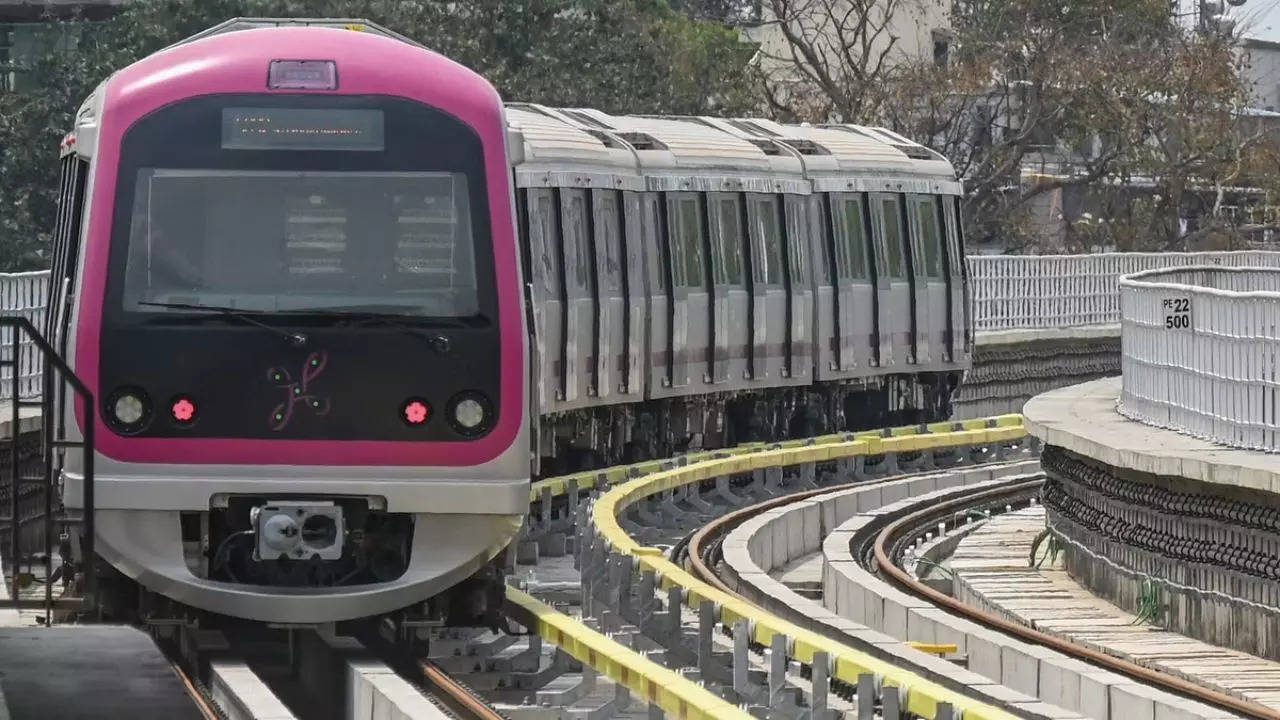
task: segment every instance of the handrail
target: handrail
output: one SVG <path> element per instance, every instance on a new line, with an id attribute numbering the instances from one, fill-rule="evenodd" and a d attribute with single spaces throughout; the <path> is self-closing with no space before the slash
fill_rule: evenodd
<path id="1" fill-rule="evenodd" d="M 83 518 L 84 596 L 91 604 L 96 599 L 94 463 L 95 447 L 94 422 L 84 423 L 81 441 L 69 440 L 62 436 L 63 429 L 55 432 L 55 416 L 65 408 L 49 409 L 55 398 L 62 395 L 52 392 L 55 376 L 45 374 L 43 400 L 13 398 L 10 403 L 10 471 L 10 549 L 15 579 L 21 554 L 21 524 L 19 498 L 22 486 L 33 481 L 21 476 L 19 458 L 19 440 L 21 436 L 21 410 L 25 407 L 41 408 L 44 499 L 44 516 L 46 524 L 54 521 L 52 503 L 58 488 L 54 478 L 53 457 L 56 449 L 79 448 L 83 455 Z M 86 418 L 93 418 L 96 412 L 93 392 L 26 317 L 0 314 L 0 329 L 6 330 L 9 342 L 9 357 L 0 359 L 0 367 L 12 368 L 13 377 L 19 377 L 22 367 L 21 338 L 26 337 L 42 358 L 46 369 L 55 370 L 60 382 L 70 384 Z M 44 607 L 46 625 L 50 623 L 53 603 L 52 580 L 53 534 L 47 526 L 43 534 L 46 574 Z M 11 600 L 15 607 L 22 604 L 15 584 Z"/>
<path id="2" fill-rule="evenodd" d="M 1232 447 L 1280 453 L 1280 272 L 1280 268 L 1201 266 L 1145 271 L 1120 279 L 1122 382 L 1116 410 L 1133 420 Z"/>
<path id="3" fill-rule="evenodd" d="M 1119 280 L 1122 276 L 1153 269 L 1192 266 L 1253 266 L 1280 267 L 1280 251 L 1232 251 L 1185 253 L 1106 253 L 1086 255 L 973 256 L 969 258 L 975 325 L 977 331 L 998 331 L 1118 325 L 1120 321 Z"/>
<path id="4" fill-rule="evenodd" d="M 506 601 L 517 621 L 573 657 L 644 697 L 648 703 L 659 707 L 668 714 L 682 720 L 753 720 L 750 713 L 728 702 L 675 671 L 668 669 L 554 609 L 518 588 L 507 587 Z"/>
<path id="5" fill-rule="evenodd" d="M 718 621 L 730 626 L 744 619 L 755 642 L 769 647 L 775 634 L 789 639 L 788 657 L 809 665 L 819 653 L 826 653 L 833 667 L 832 678 L 856 687 L 861 675 L 872 674 L 882 679 L 883 686 L 896 687 L 906 693 L 902 709 L 919 716 L 933 718 L 943 715 L 944 704 L 959 711 L 970 720 L 1004 720 L 1016 717 L 1003 710 L 975 700 L 856 649 L 804 629 L 703 582 L 667 558 L 656 548 L 642 546 L 623 530 L 617 518 L 628 507 L 651 495 L 702 481 L 763 469 L 830 461 L 865 456 L 964 447 L 1017 440 L 1027 435 L 1018 415 L 1018 424 L 950 432 L 904 434 L 885 437 L 865 436 L 858 439 L 774 449 L 752 449 L 739 454 L 696 461 L 682 467 L 665 469 L 614 486 L 596 501 L 590 511 L 593 533 L 614 552 L 631 557 L 639 571 L 651 571 L 660 579 L 662 588 L 681 587 L 687 605 L 695 609 L 705 600 L 713 602 Z"/>
<path id="6" fill-rule="evenodd" d="M 1188 291 L 1224 297 L 1273 299 L 1280 298 L 1280 268 L 1248 266 L 1232 266 L 1201 265 L 1175 268 L 1162 268 L 1143 271 L 1121 277 L 1119 283 L 1120 287 L 1133 287 L 1147 289 L 1163 289 Z M 1183 276 L 1199 274 L 1202 280 L 1217 274 L 1233 278 L 1239 281 L 1249 282 L 1257 278 L 1249 276 L 1266 276 L 1267 280 L 1276 284 L 1278 290 L 1236 290 L 1229 288 L 1207 286 L 1193 280 L 1188 280 L 1183 282 L 1154 280 L 1152 278 Z"/>

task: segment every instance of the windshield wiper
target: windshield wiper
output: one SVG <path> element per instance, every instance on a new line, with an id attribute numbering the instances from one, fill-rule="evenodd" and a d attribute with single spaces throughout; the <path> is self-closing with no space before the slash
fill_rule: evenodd
<path id="1" fill-rule="evenodd" d="M 475 325 L 463 318 L 415 315 L 377 310 L 362 309 L 358 307 L 339 306 L 331 307 L 300 308 L 292 312 L 305 313 L 312 313 L 324 316 L 347 318 L 385 324 L 395 324 L 408 329 L 427 329 L 433 327 L 464 329 L 475 327 Z M 417 326 L 405 321 L 410 319 L 426 321 L 426 326 Z"/>
<path id="2" fill-rule="evenodd" d="M 434 350 L 442 354 L 449 353 L 451 340 L 445 335 L 438 333 L 429 333 L 426 328 L 418 327 L 402 321 L 405 316 L 399 314 L 373 311 L 333 309 L 310 309 L 306 312 L 314 312 L 325 316 L 346 319 L 357 325 L 373 324 L 387 326 L 414 337 L 427 341 Z M 463 322 L 451 320 L 441 324 L 456 328 L 467 327 Z"/>
<path id="3" fill-rule="evenodd" d="M 193 310 L 214 313 L 221 316 L 234 318 L 246 323 L 260 327 L 283 337 L 293 345 L 298 346 L 305 345 L 308 339 L 307 335 L 299 332 L 292 332 L 263 322 L 253 317 L 254 314 L 265 314 L 260 311 L 249 311 L 230 307 L 189 303 L 170 303 L 139 301 L 137 305 L 174 309 Z"/>

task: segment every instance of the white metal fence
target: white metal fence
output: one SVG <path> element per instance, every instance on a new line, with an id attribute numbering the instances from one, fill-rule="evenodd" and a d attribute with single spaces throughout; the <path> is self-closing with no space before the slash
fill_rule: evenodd
<path id="1" fill-rule="evenodd" d="M 1119 278 L 1123 275 L 1150 269 L 1211 264 L 1230 266 L 1280 267 L 1280 252 L 1252 251 L 1248 252 L 1173 253 L 1112 253 L 1087 255 L 1033 256 L 974 256 L 969 258 L 975 330 L 1041 329 L 1097 325 L 1116 325 L 1120 324 Z M 48 272 L 0 274 L 0 313 L 23 313 L 42 328 Z M 24 373 L 18 380 L 18 391 L 21 396 L 39 395 L 40 375 L 30 343 L 23 345 Z M 0 400 L 13 397 L 13 383 L 7 368 L 0 377 Z M 6 353 L 8 346 L 7 334 L 0 334 Z"/>
<path id="2" fill-rule="evenodd" d="M 976 331 L 1039 329 L 1099 325 L 1115 325 L 1120 323 L 1118 284 L 1120 276 L 1151 269 L 1199 265 L 1280 267 L 1280 252 L 1250 251 L 1244 252 L 1168 253 L 1109 253 L 1089 255 L 1029 256 L 976 256 L 969 258 Z"/>
<path id="3" fill-rule="evenodd" d="M 45 271 L 13 274 L 0 274 L 0 311 L 7 315 L 20 315 L 29 319 L 38 331 L 43 331 L 49 273 Z M 28 337 L 24 336 L 20 338 L 18 349 L 21 372 L 16 380 L 17 394 L 21 397 L 40 396 L 43 361 L 37 349 Z M 0 368 L 0 399 L 11 399 L 15 393 L 14 366 L 6 365 Z M 11 360 L 13 352 L 13 328 L 0 328 L 0 359 Z"/>
<path id="4" fill-rule="evenodd" d="M 1128 418 L 1230 446 L 1280 452 L 1280 318 L 1280 268 L 1206 266 L 1141 272 L 1119 280 L 1122 321 L 1122 390 L 1117 409 Z"/>

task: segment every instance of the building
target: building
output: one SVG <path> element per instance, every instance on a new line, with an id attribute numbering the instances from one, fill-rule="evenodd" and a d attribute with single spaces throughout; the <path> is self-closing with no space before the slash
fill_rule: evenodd
<path id="1" fill-rule="evenodd" d="M 47 43 L 57 43 L 61 40 L 50 29 L 49 19 L 79 16 L 91 20 L 103 19 L 126 0 L 0 0 L 0 92 L 22 91 L 24 79 L 17 68 L 40 53 Z"/>
<path id="2" fill-rule="evenodd" d="M 1255 104 L 1258 108 L 1273 111 L 1280 110 L 1280 42 L 1250 37 L 1244 37 L 1240 43 L 1244 64 L 1244 72 L 1253 90 Z"/>

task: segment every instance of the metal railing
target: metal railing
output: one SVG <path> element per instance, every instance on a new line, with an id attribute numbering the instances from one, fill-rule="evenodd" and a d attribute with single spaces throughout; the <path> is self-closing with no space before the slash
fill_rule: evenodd
<path id="1" fill-rule="evenodd" d="M 1140 272 L 1120 279 L 1122 388 L 1117 410 L 1130 419 L 1226 445 L 1273 452 L 1280 451 L 1280 289 L 1280 268 L 1202 266 Z"/>
<path id="2" fill-rule="evenodd" d="M 1200 265 L 1280 267 L 1280 252 L 1247 251 L 1241 252 L 1166 253 L 1108 253 L 1088 255 L 1020 256 L 976 256 L 969 258 L 975 325 L 977 331 L 1060 328 L 1120 324 L 1119 282 L 1120 276 L 1151 269 Z"/>
<path id="3" fill-rule="evenodd" d="M 1151 269 L 1209 264 L 1228 266 L 1280 267 L 1280 252 L 1248 251 L 1240 252 L 1170 253 L 1108 253 L 1089 255 L 1018 256 L 975 256 L 968 258 L 975 330 L 982 331 L 1116 325 L 1120 324 L 1119 278 L 1124 275 Z M 37 327 L 43 327 L 48 278 L 48 271 L 0 275 L 0 313 L 23 315 Z M 17 393 L 20 397 L 38 396 L 40 388 L 39 371 L 18 378 Z M 6 375 L 0 376 L 0 401 L 14 397 L 13 379 Z M 8 347 L 8 335 L 0 337 L 0 347 Z M 23 344 L 23 352 L 32 353 L 30 343 Z"/>
<path id="4" fill-rule="evenodd" d="M 28 320 L 34 328 L 44 329 L 49 275 L 48 271 L 10 274 L 0 274 L 0 314 L 21 317 Z M 0 367 L 0 399 L 10 399 L 16 396 L 26 398 L 40 396 L 42 388 L 41 370 L 43 362 L 38 350 L 29 336 L 20 336 L 17 348 L 20 371 L 15 379 L 14 366 L 6 364 Z M 6 363 L 14 359 L 8 356 L 12 352 L 15 329 L 12 325 L 0 326 L 0 352 L 7 353 L 3 359 Z"/>

